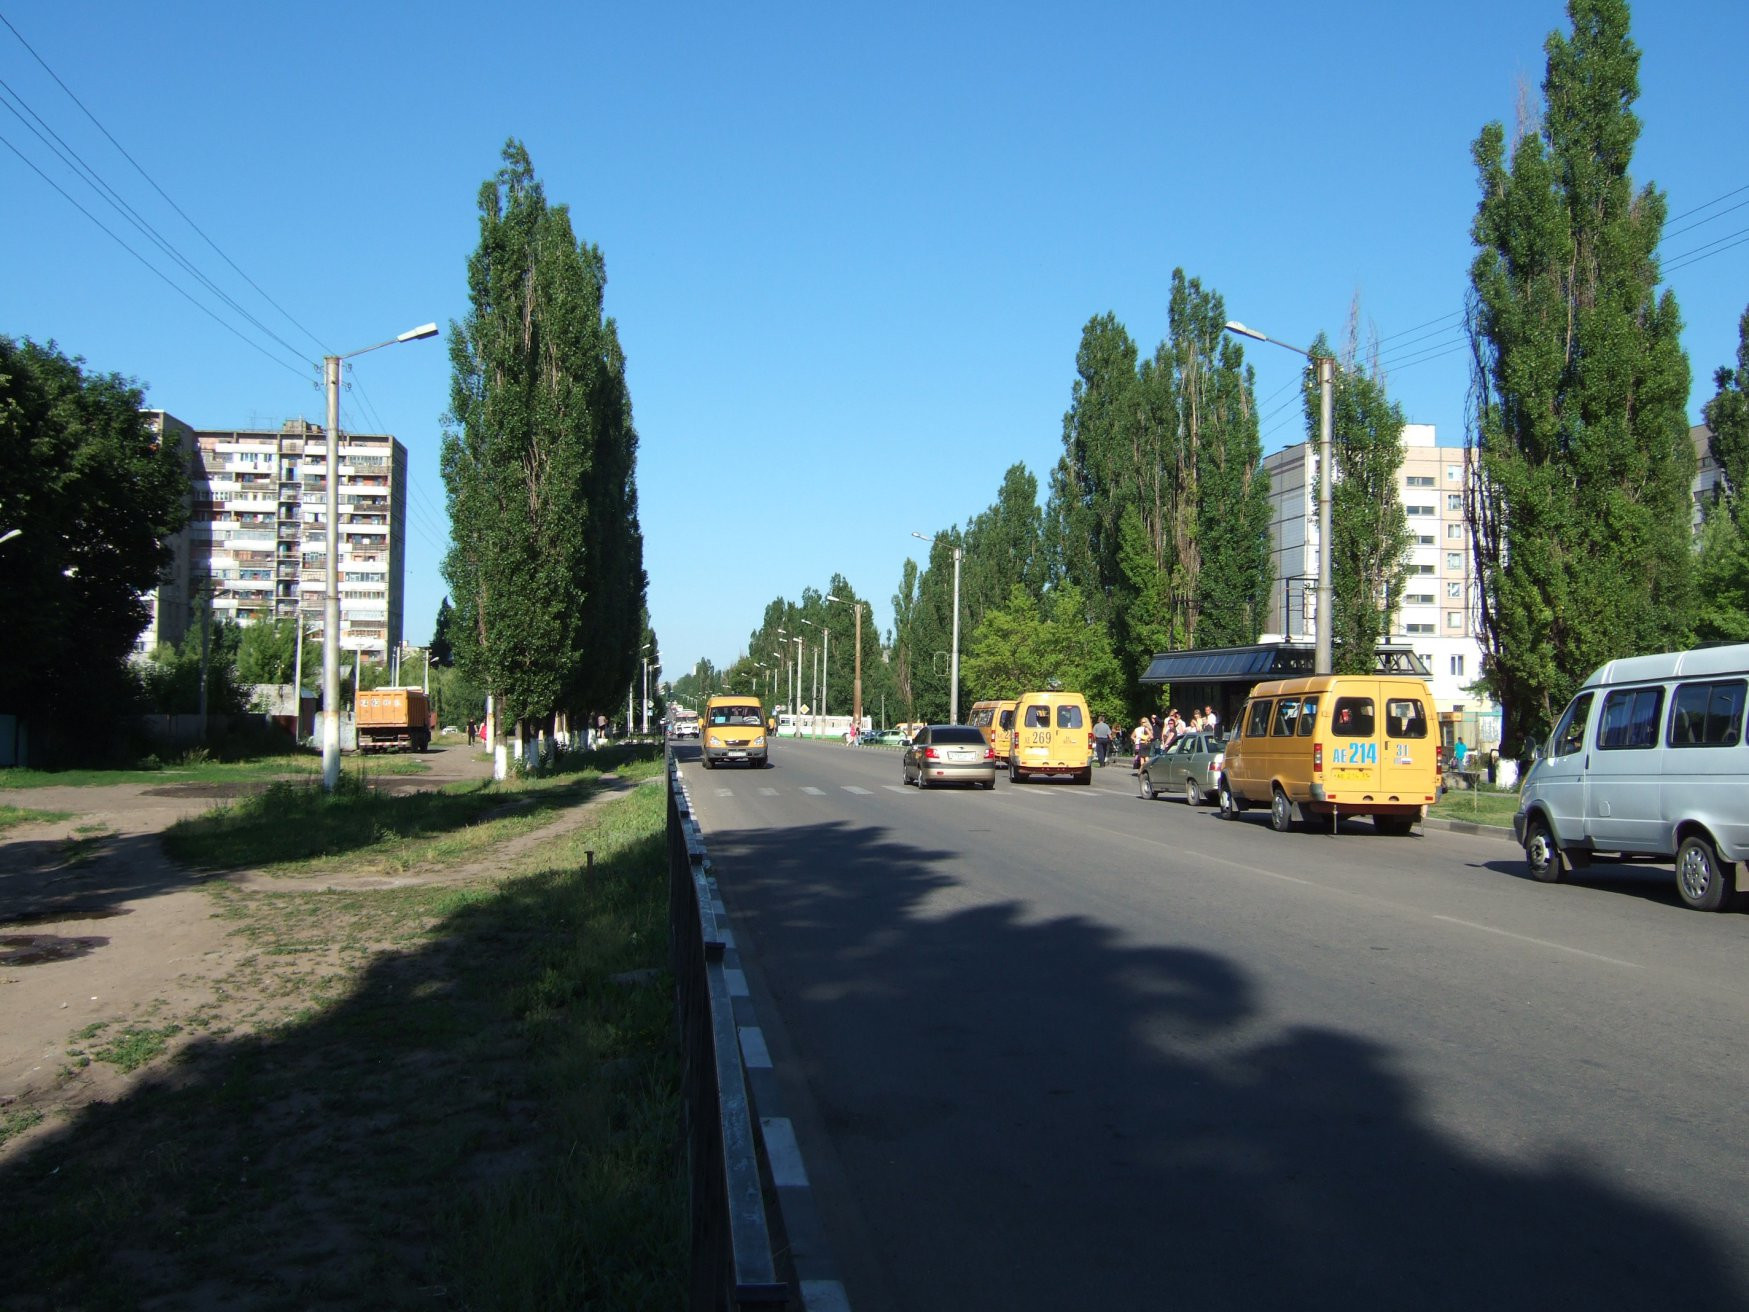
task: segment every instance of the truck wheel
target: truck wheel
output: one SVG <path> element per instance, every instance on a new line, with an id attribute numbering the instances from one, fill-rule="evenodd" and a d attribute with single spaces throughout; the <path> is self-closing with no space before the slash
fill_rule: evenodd
<path id="1" fill-rule="evenodd" d="M 1566 879 L 1567 863 L 1557 845 L 1547 821 L 1539 816 L 1528 821 L 1524 842 L 1525 855 L 1529 873 L 1540 882 L 1558 883 Z"/>
<path id="2" fill-rule="evenodd" d="M 1283 833 L 1291 831 L 1293 824 L 1293 806 L 1282 789 L 1277 785 L 1273 791 L 1271 806 L 1270 825 L 1276 832 Z"/>
<path id="3" fill-rule="evenodd" d="M 1239 821 L 1242 805 L 1234 794 L 1229 781 L 1223 776 L 1219 783 L 1217 797 L 1220 815 L 1225 819 L 1232 821 Z"/>
<path id="4" fill-rule="evenodd" d="M 1731 902 L 1735 886 L 1735 863 L 1720 861 L 1713 843 L 1704 836 L 1697 835 L 1686 838 L 1678 849 L 1675 865 L 1678 889 L 1684 903 L 1693 909 L 1705 911 L 1721 911 Z"/>

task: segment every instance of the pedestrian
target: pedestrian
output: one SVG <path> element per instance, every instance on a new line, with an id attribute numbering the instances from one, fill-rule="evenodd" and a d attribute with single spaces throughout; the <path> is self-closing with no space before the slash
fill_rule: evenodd
<path id="1" fill-rule="evenodd" d="M 1464 772 L 1468 751 L 1466 743 L 1461 736 L 1456 739 L 1453 751 L 1454 770 L 1461 776 Z"/>
<path id="2" fill-rule="evenodd" d="M 467 742 L 470 746 L 475 742 L 476 732 L 476 722 L 471 716 L 467 722 Z"/>
<path id="3" fill-rule="evenodd" d="M 1144 716 L 1138 722 L 1133 733 L 1134 758 L 1132 772 L 1139 773 L 1143 760 L 1153 736 L 1151 723 L 1148 717 Z"/>
<path id="4" fill-rule="evenodd" d="M 1111 726 L 1103 715 L 1097 717 L 1093 732 L 1096 754 L 1096 762 L 1100 767 L 1104 767 L 1109 752 L 1111 740 Z"/>
<path id="5" fill-rule="evenodd" d="M 1211 705 L 1204 708 L 1204 732 L 1214 736 L 1218 731 L 1219 720 L 1215 709 Z"/>

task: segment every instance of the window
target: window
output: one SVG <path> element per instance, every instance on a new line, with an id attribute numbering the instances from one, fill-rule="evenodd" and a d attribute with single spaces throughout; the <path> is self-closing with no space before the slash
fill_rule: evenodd
<path id="1" fill-rule="evenodd" d="M 1416 575 L 1430 576 L 1436 574 L 1436 567 L 1431 564 L 1418 564 L 1413 566 L 1412 573 Z"/>
<path id="2" fill-rule="evenodd" d="M 1673 696 L 1669 743 L 1673 747 L 1695 747 L 1736 746 L 1742 739 L 1742 725 L 1747 686 L 1743 680 L 1711 684 L 1685 684 L 1677 687 Z"/>
<path id="3" fill-rule="evenodd" d="M 1463 654 L 1453 654 L 1450 658 L 1450 673 L 1455 676 L 1465 676 L 1465 658 Z"/>
<path id="4" fill-rule="evenodd" d="M 1446 524 L 1446 539 L 1462 541 L 1466 534 L 1466 525 L 1460 522 L 1454 522 Z"/>
<path id="5" fill-rule="evenodd" d="M 1461 493 L 1448 493 L 1446 507 L 1448 511 L 1455 512 L 1462 512 L 1463 508 L 1463 497 Z"/>
<path id="6" fill-rule="evenodd" d="M 1428 722 L 1425 707 L 1419 699 L 1411 698 L 1388 699 L 1386 706 L 1387 737 L 1424 739 L 1428 733 Z"/>
<path id="7" fill-rule="evenodd" d="M 1429 534 L 1422 534 L 1418 536 L 1418 543 L 1422 546 L 1435 546 L 1437 542 L 1436 536 Z"/>
<path id="8" fill-rule="evenodd" d="M 1405 513 L 1411 517 L 1429 517 L 1436 515 L 1436 508 L 1431 505 L 1423 505 L 1411 504 L 1405 506 Z"/>
<path id="9" fill-rule="evenodd" d="M 1568 708 L 1550 741 L 1550 750 L 1552 756 L 1565 756 L 1582 750 L 1593 693 L 1585 692 L 1577 696 Z"/>
<path id="10" fill-rule="evenodd" d="M 1025 727 L 1030 728 L 1049 728 L 1049 708 L 1045 705 L 1035 705 L 1028 706 L 1026 714 Z"/>
<path id="11" fill-rule="evenodd" d="M 1448 599 L 1460 600 L 1462 597 L 1462 583 L 1458 581 L 1448 581 L 1446 584 L 1446 595 Z"/>
<path id="12" fill-rule="evenodd" d="M 1464 565 L 1462 552 L 1447 552 L 1445 559 L 1447 571 L 1461 571 Z"/>
<path id="13" fill-rule="evenodd" d="M 1284 697 L 1277 702 L 1275 715 L 1271 730 L 1272 737 L 1290 737 L 1294 735 L 1300 708 L 1299 698 Z"/>
<path id="14" fill-rule="evenodd" d="M 1372 697 L 1343 697 L 1336 700 L 1332 726 L 1333 734 L 1342 737 L 1372 737 L 1374 730 L 1374 703 Z"/>
<path id="15" fill-rule="evenodd" d="M 1613 691 L 1605 698 L 1598 737 L 1598 748 L 1605 750 L 1650 748 L 1657 745 L 1657 731 L 1663 699 L 1663 687 L 1652 688 L 1620 689 Z"/>
<path id="16" fill-rule="evenodd" d="M 1446 629 L 1459 630 L 1463 628 L 1464 620 L 1463 611 L 1446 611 Z"/>
<path id="17" fill-rule="evenodd" d="M 1434 487 L 1435 481 L 1432 476 L 1424 475 L 1408 475 L 1405 480 L 1405 486 L 1412 488 Z"/>
<path id="18" fill-rule="evenodd" d="M 1251 702 L 1244 732 L 1246 736 L 1260 737 L 1267 733 L 1273 702 L 1266 699 Z"/>
<path id="19" fill-rule="evenodd" d="M 758 705 L 732 705 L 730 706 L 718 706 L 710 708 L 710 723 L 714 725 L 757 725 L 763 722 Z"/>
<path id="20" fill-rule="evenodd" d="M 1410 593 L 1403 598 L 1404 603 L 1408 605 L 1433 605 L 1435 600 L 1434 593 Z"/>
<path id="21" fill-rule="evenodd" d="M 1318 708 L 1318 699 L 1315 695 L 1304 700 L 1300 714 L 1297 732 L 1299 736 L 1311 736 L 1314 732 Z"/>
<path id="22" fill-rule="evenodd" d="M 1458 481 L 1461 476 L 1461 471 L 1460 466 L 1453 464 L 1446 467 L 1446 477 L 1447 481 Z"/>
<path id="23" fill-rule="evenodd" d="M 1405 625 L 1406 633 L 1413 636 L 1432 636 L 1436 626 L 1428 623 L 1409 623 Z"/>
<path id="24" fill-rule="evenodd" d="M 1084 727 L 1081 707 L 1076 703 L 1061 704 L 1057 707 L 1056 722 L 1056 727 L 1060 729 L 1079 729 Z"/>

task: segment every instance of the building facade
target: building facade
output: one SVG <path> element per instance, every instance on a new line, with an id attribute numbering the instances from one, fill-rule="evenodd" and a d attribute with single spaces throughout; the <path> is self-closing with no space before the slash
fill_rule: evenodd
<path id="1" fill-rule="evenodd" d="M 277 430 L 195 430 L 166 415 L 163 420 L 190 432 L 196 457 L 190 519 L 176 553 L 189 572 L 180 594 L 161 589 L 155 611 L 156 637 L 171 632 L 164 619 L 174 610 L 188 616 L 209 598 L 214 616 L 246 625 L 263 620 L 301 618 L 311 636 L 322 637 L 327 587 L 326 512 L 326 437 L 324 427 L 301 419 L 288 421 Z M 391 435 L 342 433 L 338 445 L 338 496 L 340 647 L 381 663 L 402 639 L 407 459 L 405 447 Z"/>
<path id="2" fill-rule="evenodd" d="M 1431 690 L 1439 712 L 1457 724 L 1472 747 L 1498 740 L 1498 710 L 1487 697 L 1470 687 L 1481 674 L 1477 576 L 1464 505 L 1470 454 L 1466 448 L 1437 446 L 1434 425 L 1408 424 L 1402 432 L 1403 460 L 1397 479 L 1411 537 L 1410 574 L 1401 597 L 1394 600 L 1388 619 L 1388 640 L 1411 647 L 1431 671 Z M 1316 496 L 1317 448 L 1307 441 L 1278 451 L 1265 459 L 1273 508 L 1270 537 L 1276 582 L 1268 623 L 1270 636 L 1308 640 L 1315 626 L 1318 537 Z"/>
<path id="3" fill-rule="evenodd" d="M 179 644 L 188 631 L 193 613 L 195 568 L 190 547 L 190 536 L 186 528 L 171 540 L 172 559 L 157 590 L 145 597 L 150 612 L 147 624 L 135 641 L 134 652 L 136 657 L 147 655 L 161 643 Z M 170 441 L 178 446 L 190 484 L 184 495 L 184 507 L 191 515 L 203 478 L 193 427 L 160 410 L 148 410 L 143 413 L 161 445 Z"/>

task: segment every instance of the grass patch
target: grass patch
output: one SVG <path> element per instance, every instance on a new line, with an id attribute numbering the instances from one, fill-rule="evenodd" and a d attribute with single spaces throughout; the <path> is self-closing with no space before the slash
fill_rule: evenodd
<path id="1" fill-rule="evenodd" d="M 57 811 L 35 810 L 0 804 L 0 833 L 4 833 L 10 829 L 23 824 L 59 821 L 72 818 L 74 813 Z"/>
<path id="2" fill-rule="evenodd" d="M 96 787 L 120 785 L 154 785 L 195 782 L 206 783 L 249 782 L 284 776 L 320 777 L 321 755 L 308 752 L 277 754 L 236 761 L 213 761 L 197 750 L 173 764 L 148 763 L 132 769 L 74 769 L 55 771 L 11 767 L 0 770 L 0 790 L 54 787 Z M 403 775 L 427 772 L 430 766 L 415 756 L 374 756 L 350 758 L 345 772 L 350 776 Z"/>
<path id="3" fill-rule="evenodd" d="M 1458 820 L 1510 830 L 1513 816 L 1518 809 L 1519 797 L 1516 790 L 1504 790 L 1485 784 L 1477 788 L 1464 790 L 1448 789 L 1443 796 L 1429 811 L 1429 816 L 1447 820 Z"/>
<path id="4" fill-rule="evenodd" d="M 349 774 L 331 795 L 321 788 L 319 779 L 272 782 L 264 792 L 173 825 L 164 833 L 164 849 L 175 861 L 202 870 L 260 869 L 289 874 L 330 865 L 344 855 L 349 874 L 394 873 L 463 861 L 551 821 L 559 810 L 578 804 L 598 792 L 606 765 L 617 766 L 619 778 L 652 778 L 663 769 L 660 759 L 622 758 L 609 761 L 582 758 L 565 770 L 503 783 L 481 782 L 450 785 L 444 790 L 396 795 L 377 792 Z"/>
<path id="5" fill-rule="evenodd" d="M 532 852 L 508 879 L 352 893 L 256 892 L 218 884 L 212 893 L 249 950 L 196 1014 L 154 1014 L 147 1025 L 90 1028 L 77 1038 L 95 1061 L 136 1051 L 153 1065 L 123 1098 L 89 1107 L 0 1163 L 0 1194 L 29 1199 L 0 1230 L 6 1297 L 25 1306 L 205 1305 L 273 1309 L 444 1306 L 475 1308 L 673 1308 L 685 1302 L 687 1214 L 672 984 L 666 970 L 665 795 L 643 787 L 591 811 L 588 823 Z M 167 1042 L 184 1031 L 170 1058 L 144 1055 L 151 1042 Z M 8 1110 L 8 1133 L 21 1133 L 30 1109 Z M 405 795 L 377 816 L 391 825 Z"/>
<path id="6" fill-rule="evenodd" d="M 40 1124 L 45 1118 L 44 1113 L 35 1107 L 0 1109 L 0 1148 L 16 1137 Z"/>

